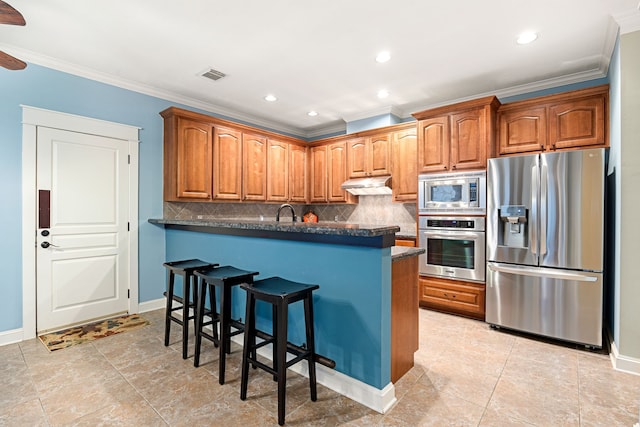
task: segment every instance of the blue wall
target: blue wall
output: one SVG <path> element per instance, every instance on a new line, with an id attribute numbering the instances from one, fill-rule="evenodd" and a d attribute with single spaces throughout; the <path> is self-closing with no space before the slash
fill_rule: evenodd
<path id="1" fill-rule="evenodd" d="M 166 284 L 162 264 L 165 258 L 164 247 L 164 231 L 147 223 L 148 218 L 162 216 L 163 122 L 158 113 L 175 103 L 31 64 L 24 71 L 10 71 L 0 68 L 0 201 L 0 233 L 2 237 L 0 252 L 2 280 L 0 284 L 0 332 L 22 328 L 22 307 L 21 238 L 22 216 L 35 214 L 21 211 L 22 197 L 21 182 L 22 110 L 20 104 L 121 123 L 140 127 L 139 190 L 139 301 L 143 302 L 161 298 Z"/>
<path id="2" fill-rule="evenodd" d="M 232 265 L 238 268 L 260 272 L 256 279 L 277 276 L 296 281 L 321 285 L 320 289 L 314 292 L 314 308 L 316 343 L 316 352 L 334 360 L 338 371 L 380 389 L 390 383 L 390 359 L 391 261 L 390 248 L 383 249 L 220 235 L 176 230 L 166 230 L 167 260 L 196 258 L 225 265 Z M 302 302 L 292 304 L 289 317 L 289 341 L 300 346 L 305 341 Z M 235 287 L 233 297 L 232 319 L 245 318 L 245 292 Z M 258 306 L 258 329 L 271 331 L 271 312 L 268 306 Z"/>

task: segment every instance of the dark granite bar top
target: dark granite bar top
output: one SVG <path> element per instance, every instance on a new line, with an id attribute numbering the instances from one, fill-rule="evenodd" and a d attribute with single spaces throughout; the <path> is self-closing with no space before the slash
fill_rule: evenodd
<path id="1" fill-rule="evenodd" d="M 401 246 L 393 246 L 391 249 L 392 262 L 400 260 L 406 258 L 417 256 L 426 252 L 424 248 L 413 247 Z"/>
<path id="2" fill-rule="evenodd" d="M 208 233 L 290 240 L 307 241 L 313 242 L 375 247 L 389 247 L 394 245 L 396 232 L 400 230 L 400 226 L 386 226 L 357 224 L 333 222 L 308 223 L 302 222 L 286 222 L 246 220 L 198 219 L 183 220 L 175 219 L 149 219 L 148 222 L 153 224 L 162 225 L 166 228 L 171 228 Z"/>
<path id="3" fill-rule="evenodd" d="M 416 233 L 412 233 L 408 232 L 404 231 L 406 232 L 402 232 L 396 233 L 396 238 L 399 239 L 410 239 L 415 240 L 417 237 Z"/>

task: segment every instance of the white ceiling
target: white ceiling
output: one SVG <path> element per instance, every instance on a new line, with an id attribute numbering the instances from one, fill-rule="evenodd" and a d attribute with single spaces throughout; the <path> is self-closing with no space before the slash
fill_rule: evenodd
<path id="1" fill-rule="evenodd" d="M 346 122 L 390 112 L 403 118 L 415 111 L 488 94 L 507 96 L 605 76 L 620 22 L 634 21 L 638 14 L 638 0 L 449 0 L 443 1 L 421 0 L 330 0 L 313 2 L 302 0 L 181 1 L 155 0 L 11 0 L 7 1 L 25 16 L 27 27 L 0 25 L 0 49 L 29 62 L 80 75 L 307 138 L 342 129 Z M 538 40 L 529 45 L 516 45 L 516 36 L 527 29 L 540 33 Z M 212 66 L 228 76 L 214 82 L 199 75 Z M 391 61 L 380 65 L 373 60 L 379 50 L 389 50 Z M 278 96 L 278 102 L 268 103 L 263 98 L 268 92 Z M 381 88 L 391 92 L 387 99 L 378 99 L 376 95 Z M 318 117 L 308 117 L 308 110 L 318 111 Z"/>

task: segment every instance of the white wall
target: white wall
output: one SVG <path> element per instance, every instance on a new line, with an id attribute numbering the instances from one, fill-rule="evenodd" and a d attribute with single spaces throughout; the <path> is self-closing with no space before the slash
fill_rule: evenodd
<path id="1" fill-rule="evenodd" d="M 620 355 L 640 361 L 640 227 L 638 227 L 638 216 L 640 212 L 640 31 L 620 35 L 620 83 L 621 143 L 619 157 L 620 168 L 618 172 L 620 176 L 619 198 L 620 202 L 620 243 L 618 249 L 618 256 L 620 265 L 618 291 L 617 335 L 614 339 Z"/>

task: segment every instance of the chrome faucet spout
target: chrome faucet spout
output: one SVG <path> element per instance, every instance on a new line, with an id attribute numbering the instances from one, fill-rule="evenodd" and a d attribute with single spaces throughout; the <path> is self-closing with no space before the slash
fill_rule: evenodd
<path id="1" fill-rule="evenodd" d="M 283 208 L 288 208 L 290 209 L 292 214 L 293 222 L 295 222 L 297 221 L 297 217 L 295 213 L 295 211 L 292 205 L 288 204 L 282 204 L 278 209 L 276 216 L 276 221 L 279 222 L 280 218 L 280 214 Z"/>

